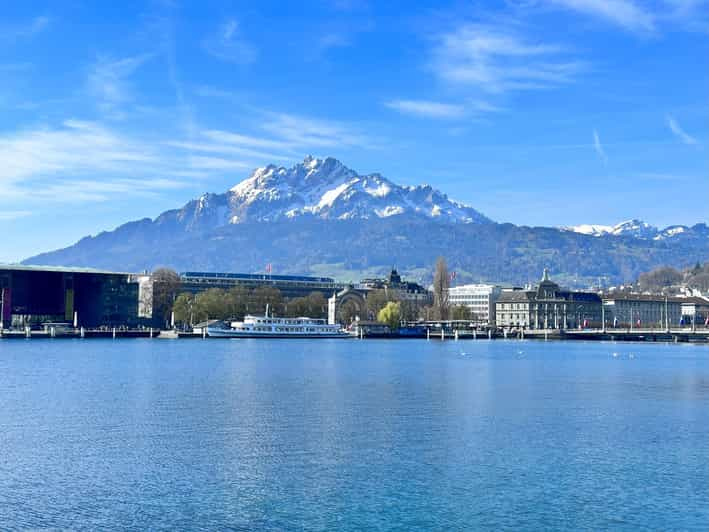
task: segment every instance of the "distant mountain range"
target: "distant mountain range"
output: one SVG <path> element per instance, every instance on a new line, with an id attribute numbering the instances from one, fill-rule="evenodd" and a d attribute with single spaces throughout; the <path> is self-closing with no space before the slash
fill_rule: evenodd
<path id="1" fill-rule="evenodd" d="M 569 227 L 563 227 L 562 229 L 588 235 L 595 236 L 611 235 L 620 236 L 629 236 L 641 239 L 648 239 L 661 240 L 675 237 L 684 233 L 690 232 L 694 230 L 701 230 L 702 224 L 692 227 L 681 225 L 674 225 L 661 229 L 651 225 L 641 220 L 633 219 L 618 224 L 614 226 L 600 225 L 581 225 Z"/>
<path id="2" fill-rule="evenodd" d="M 445 256 L 461 282 L 479 280 L 522 283 L 537 279 L 543 267 L 549 267 L 563 283 L 582 286 L 603 277 L 607 283 L 633 280 L 638 274 L 660 265 L 683 267 L 709 259 L 709 229 L 705 223 L 690 227 L 673 226 L 660 230 L 636 219 L 613 227 L 588 225 L 564 228 L 523 227 L 496 223 L 473 208 L 450 199 L 447 195 L 427 185 L 402 187 L 378 174 L 360 175 L 335 159 L 308 158 L 289 169 L 272 165 L 256 169 L 250 176 L 223 194 L 206 194 L 156 218 L 130 222 L 108 232 L 84 238 L 72 246 L 26 259 L 25 264 L 88 266 L 133 271 L 168 266 L 181 270 L 260 272 L 268 262 L 280 273 L 331 275 L 343 280 L 354 280 L 363 275 L 377 275 L 394 265 L 411 277 L 428 282 L 436 256 Z"/>

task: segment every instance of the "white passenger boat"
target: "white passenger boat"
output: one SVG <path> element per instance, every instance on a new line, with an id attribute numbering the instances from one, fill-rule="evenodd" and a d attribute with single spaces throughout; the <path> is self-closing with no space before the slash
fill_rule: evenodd
<path id="1" fill-rule="evenodd" d="M 269 316 L 267 311 L 266 316 L 258 316 L 246 315 L 243 321 L 220 322 L 207 327 L 207 335 L 211 337 L 234 338 L 347 338 L 352 336 L 337 325 L 327 324 L 326 320 L 303 317 L 295 318 L 285 318 Z"/>

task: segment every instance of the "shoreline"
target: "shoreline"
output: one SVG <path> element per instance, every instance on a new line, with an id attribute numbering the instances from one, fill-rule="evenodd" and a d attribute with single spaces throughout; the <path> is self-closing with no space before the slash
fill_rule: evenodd
<path id="1" fill-rule="evenodd" d="M 338 340 L 415 340 L 464 342 L 469 341 L 527 340 L 546 341 L 626 342 L 645 343 L 681 343 L 702 345 L 709 343 L 709 330 L 687 331 L 678 330 L 670 331 L 649 330 L 645 331 L 592 331 L 582 330 L 568 331 L 550 330 L 544 331 L 531 331 L 508 333 L 497 331 L 493 333 L 472 334 L 468 332 L 461 334 L 446 332 L 442 338 L 441 334 L 419 335 L 371 334 L 360 337 L 327 338 Z M 193 340 L 197 339 L 210 340 L 282 340 L 287 339 L 310 340 L 325 340 L 325 338 L 287 338 L 283 337 L 263 338 L 227 338 L 211 337 L 202 333 L 180 332 L 172 330 L 123 330 L 117 329 L 101 330 L 47 331 L 26 331 L 5 329 L 0 334 L 0 340 L 49 340 L 132 339 Z"/>

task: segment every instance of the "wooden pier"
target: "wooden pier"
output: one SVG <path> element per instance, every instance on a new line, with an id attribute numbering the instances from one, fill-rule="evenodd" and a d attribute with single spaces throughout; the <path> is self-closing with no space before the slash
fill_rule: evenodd
<path id="1" fill-rule="evenodd" d="M 511 337 L 531 339 L 567 340 L 627 341 L 703 343 L 709 343 L 709 329 L 705 328 L 700 329 L 684 328 L 669 329 L 661 328 L 608 328 L 604 329 L 570 329 L 562 330 L 556 329 L 515 331 L 507 334 Z"/>
<path id="2" fill-rule="evenodd" d="M 487 330 L 474 331 L 468 330 L 430 330 L 417 334 L 399 335 L 395 333 L 381 334 L 365 334 L 357 338 L 364 339 L 424 339 L 441 341 L 486 340 L 513 340 L 518 339 L 543 340 L 629 341 L 642 342 L 709 343 L 709 327 L 695 330 L 690 328 L 666 329 L 659 328 L 629 329 L 612 329 L 579 329 Z M 27 330 L 8 329 L 0 330 L 0 339 L 79 339 L 110 338 L 115 339 L 138 338 L 182 339 L 210 339 L 205 333 L 187 332 L 170 330 L 160 331 L 156 329 L 85 329 L 79 328 L 67 330 Z"/>
<path id="3" fill-rule="evenodd" d="M 0 330 L 0 339 L 83 339 L 106 338 L 118 339 L 129 338 L 156 338 L 160 335 L 160 331 L 151 329 L 121 329 L 117 328 L 105 329 L 88 329 L 79 328 L 67 330 L 37 330 L 27 329 L 23 330 L 13 329 L 8 329 Z"/>

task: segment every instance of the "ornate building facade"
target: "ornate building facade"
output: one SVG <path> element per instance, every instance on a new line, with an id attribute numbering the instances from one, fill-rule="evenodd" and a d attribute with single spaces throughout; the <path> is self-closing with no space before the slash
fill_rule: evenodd
<path id="1" fill-rule="evenodd" d="M 594 326 L 599 326 L 602 320 L 602 301 L 598 294 L 591 292 L 564 290 L 550 279 L 548 269 L 545 269 L 542 280 L 535 289 L 517 289 L 503 290 L 496 304 L 496 323 L 498 327 L 505 328 L 546 329 L 564 329 Z"/>

